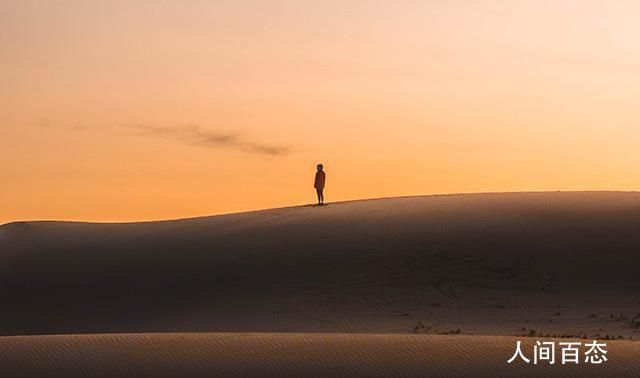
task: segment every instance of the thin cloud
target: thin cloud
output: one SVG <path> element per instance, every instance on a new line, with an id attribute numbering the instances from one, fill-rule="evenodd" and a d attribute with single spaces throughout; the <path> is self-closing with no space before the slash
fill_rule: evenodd
<path id="1" fill-rule="evenodd" d="M 142 135 L 170 138 L 177 140 L 190 145 L 199 146 L 207 148 L 219 148 L 226 147 L 235 148 L 246 152 L 276 156 L 287 155 L 290 151 L 289 146 L 282 146 L 258 143 L 244 140 L 238 134 L 232 133 L 224 133 L 216 132 L 204 129 L 197 125 L 189 125 L 181 127 L 162 127 L 136 124 L 133 127 L 140 130 Z"/>

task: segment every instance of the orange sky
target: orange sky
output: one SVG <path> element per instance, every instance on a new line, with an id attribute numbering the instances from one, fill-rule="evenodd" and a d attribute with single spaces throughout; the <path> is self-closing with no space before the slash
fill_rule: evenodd
<path id="1" fill-rule="evenodd" d="M 327 171 L 327 200 L 454 192 L 599 189 L 632 190 L 640 187 L 638 142 L 640 138 L 640 1 L 623 1 L 364 1 L 56 1 L 8 0 L 0 2 L 0 223 L 17 220 L 46 219 L 121 221 L 175 218 L 308 203 L 314 202 L 313 179 L 315 163 L 323 162 Z"/>

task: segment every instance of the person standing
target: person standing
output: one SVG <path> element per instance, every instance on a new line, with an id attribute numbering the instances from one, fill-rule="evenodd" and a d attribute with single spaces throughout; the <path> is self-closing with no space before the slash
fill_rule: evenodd
<path id="1" fill-rule="evenodd" d="M 314 187 L 316 189 L 318 200 L 318 205 L 323 205 L 324 201 L 323 190 L 325 186 L 325 182 L 326 176 L 322 164 L 318 164 L 317 167 L 317 171 L 315 176 Z"/>

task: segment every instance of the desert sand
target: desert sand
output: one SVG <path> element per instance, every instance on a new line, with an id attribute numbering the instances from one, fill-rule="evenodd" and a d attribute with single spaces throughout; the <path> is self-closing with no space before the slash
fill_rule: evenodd
<path id="1" fill-rule="evenodd" d="M 335 375 L 419 375 L 468 376 L 470 371 L 509 376 L 540 374 L 539 367 L 506 365 L 517 339 L 532 342 L 541 337 L 595 339 L 607 339 L 611 360 L 599 368 L 577 366 L 576 374 L 639 376 L 640 286 L 638 247 L 640 243 L 640 193 L 577 192 L 447 195 L 382 199 L 333 203 L 323 207 L 304 206 L 172 221 L 112 224 L 61 222 L 16 222 L 0 226 L 0 336 L 0 369 L 16 376 L 45 376 L 100 375 L 143 376 L 146 371 L 172 376 L 180 372 L 190 375 Z M 565 374 L 573 368 L 553 366 L 549 374 Z"/>
<path id="2" fill-rule="evenodd" d="M 365 377 L 543 377 L 585 376 L 636 377 L 640 374 L 637 358 L 640 354 L 640 343 L 619 341 L 608 342 L 607 349 L 610 360 L 601 365 L 579 364 L 527 364 L 521 361 L 509 365 L 505 362 L 513 353 L 514 337 L 375 334 L 358 334 L 220 333 L 166 334 L 132 334 L 0 337 L 0 370 L 7 376 L 18 378 L 29 377 L 224 377 L 314 377 L 320 376 Z M 525 346 L 530 347 L 533 340 L 527 340 Z"/>

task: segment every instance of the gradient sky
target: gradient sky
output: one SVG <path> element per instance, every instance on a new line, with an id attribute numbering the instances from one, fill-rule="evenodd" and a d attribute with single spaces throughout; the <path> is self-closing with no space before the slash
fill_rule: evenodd
<path id="1" fill-rule="evenodd" d="M 326 164 L 328 201 L 402 195 L 494 191 L 607 189 L 630 190 L 640 189 L 640 30 L 638 1 L 489 1 L 198 1 L 62 1 L 0 0 L 0 222 L 37 219 L 124 221 L 176 218 L 309 203 L 314 202 L 313 177 L 316 162 Z"/>

